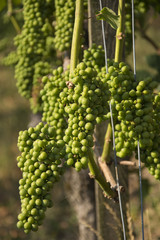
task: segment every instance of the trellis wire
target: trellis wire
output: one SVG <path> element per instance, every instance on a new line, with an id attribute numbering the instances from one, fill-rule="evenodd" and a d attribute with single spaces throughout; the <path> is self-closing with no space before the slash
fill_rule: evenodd
<path id="1" fill-rule="evenodd" d="M 107 53 L 106 42 L 105 35 L 104 24 L 104 20 L 101 20 L 102 28 L 102 32 L 103 40 L 105 55 L 105 61 L 106 69 L 106 73 L 108 73 L 108 69 L 107 58 Z M 100 8 L 100 12 L 102 9 L 102 2 L 103 1 L 99 0 Z"/>
<path id="2" fill-rule="evenodd" d="M 122 223 L 123 233 L 124 240 L 126 240 L 126 234 L 124 220 L 122 205 L 120 190 L 119 182 L 118 169 L 117 165 L 116 150 L 115 143 L 114 126 L 112 110 L 111 101 L 109 104 L 111 116 L 111 121 L 113 140 L 114 159 L 115 165 L 116 182 L 117 184 L 118 195 L 120 210 L 121 219 Z M 102 20 L 101 19 L 102 26 L 102 30 L 103 40 L 105 55 L 106 72 L 107 74 L 108 72 L 107 55 L 107 51 L 105 37 L 104 25 L 104 21 Z M 100 8 L 101 11 L 102 9 L 102 2 L 103 1 L 99 0 Z"/>
<path id="3" fill-rule="evenodd" d="M 112 128 L 113 142 L 114 157 L 115 167 L 116 180 L 118 193 L 119 202 L 120 210 L 122 224 L 123 230 L 123 234 L 124 240 L 126 240 L 126 234 L 124 220 L 122 205 L 120 190 L 119 179 L 118 171 L 117 162 L 116 151 L 114 130 L 114 124 L 112 111 L 111 102 L 109 104 L 111 116 L 111 124 Z"/>
<path id="4" fill-rule="evenodd" d="M 139 139 L 137 143 L 138 156 L 139 170 L 139 177 L 140 187 L 140 191 L 141 207 L 141 219 L 142 235 L 142 240 L 144 240 L 144 229 L 143 212 L 143 201 L 142 186 L 142 182 L 141 165 L 140 148 Z M 136 63 L 135 46 L 135 29 L 134 12 L 134 0 L 132 0 L 132 35 L 133 51 L 133 61 L 134 73 L 134 77 L 136 81 Z"/>

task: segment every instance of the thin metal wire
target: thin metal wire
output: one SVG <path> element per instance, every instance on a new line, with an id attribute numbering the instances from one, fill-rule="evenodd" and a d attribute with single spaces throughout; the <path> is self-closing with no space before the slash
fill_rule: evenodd
<path id="1" fill-rule="evenodd" d="M 143 200 L 142 185 L 142 181 L 141 164 L 140 148 L 139 139 L 137 142 L 138 157 L 139 169 L 139 175 L 140 191 L 141 207 L 141 219 L 142 235 L 142 240 L 144 240 L 144 228 L 143 211 Z M 136 81 L 136 62 L 135 45 L 135 28 L 134 11 L 134 0 L 132 0 L 132 34 L 133 50 L 133 61 L 134 73 L 134 77 Z"/>
<path id="2" fill-rule="evenodd" d="M 106 71 L 106 73 L 108 73 L 108 69 L 107 58 L 107 53 L 106 42 L 105 35 L 104 24 L 104 20 L 101 20 L 102 28 L 103 43 L 104 45 L 105 57 Z M 102 2 L 103 1 L 99 0 L 100 8 L 100 12 L 102 9 Z"/>
<path id="3" fill-rule="evenodd" d="M 134 13 L 134 0 L 132 0 L 132 37 L 133 51 L 133 61 L 134 75 L 136 81 L 136 63 L 135 48 L 135 28 Z"/>
<path id="4" fill-rule="evenodd" d="M 116 152 L 115 143 L 114 126 L 113 117 L 112 113 L 111 102 L 108 104 L 110 105 L 111 121 L 113 136 L 113 144 L 114 156 L 115 166 L 115 170 L 117 186 L 119 202 L 121 218 L 123 231 L 124 240 L 126 240 L 126 234 L 124 220 L 122 205 L 120 190 L 119 180 L 118 171 L 117 163 Z M 106 72 L 107 74 L 108 72 L 107 55 L 107 50 L 105 37 L 104 22 L 105 21 L 101 20 L 102 26 L 102 30 L 103 40 L 105 55 Z M 103 1 L 99 0 L 100 8 L 101 11 L 102 9 L 102 2 Z"/>
<path id="5" fill-rule="evenodd" d="M 114 126 L 113 116 L 112 112 L 111 101 L 109 104 L 111 116 L 111 124 L 112 128 L 113 142 L 114 157 L 115 167 L 116 180 L 117 184 L 118 195 L 119 201 L 120 211 L 122 224 L 123 230 L 123 234 L 124 240 L 126 240 L 126 234 L 124 220 L 123 211 L 121 197 L 120 190 L 119 179 L 118 170 L 117 163 L 116 150 L 115 141 Z"/>
<path id="6" fill-rule="evenodd" d="M 140 149 L 139 142 L 138 140 L 138 147 L 137 145 L 138 152 L 138 156 L 139 170 L 139 177 L 140 187 L 140 191 L 141 205 L 141 218 L 142 232 L 142 240 L 144 240 L 144 227 L 143 212 L 143 200 L 142 185 L 142 181 L 141 166 L 140 153 Z"/>

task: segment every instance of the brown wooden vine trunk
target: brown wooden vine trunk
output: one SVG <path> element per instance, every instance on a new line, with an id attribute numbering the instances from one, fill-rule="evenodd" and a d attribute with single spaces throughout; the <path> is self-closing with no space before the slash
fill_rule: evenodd
<path id="1" fill-rule="evenodd" d="M 66 183 L 66 191 L 70 202 L 76 213 L 78 219 L 79 229 L 79 240 L 114 240 L 123 239 L 122 227 L 119 208 L 119 204 L 112 201 L 103 197 L 102 191 L 96 183 L 94 186 L 93 180 L 89 178 L 88 171 L 84 170 L 78 174 L 74 169 L 67 173 L 65 177 Z M 99 8 L 99 1 L 93 1 L 89 0 L 89 18 L 88 22 L 89 38 L 89 45 L 93 42 L 99 45 L 103 45 L 102 38 L 101 22 L 96 20 L 95 15 Z M 127 217 L 128 191 L 128 176 L 126 167 L 119 167 L 119 171 L 120 185 L 125 186 L 125 193 L 122 194 L 123 210 L 125 221 L 126 229 L 128 233 L 127 224 Z M 105 28 L 107 48 L 108 58 L 114 58 L 115 44 L 116 32 L 112 29 L 106 24 Z M 96 134 L 99 144 L 103 146 L 104 137 L 107 127 L 107 123 L 99 125 L 96 129 Z M 102 0 L 102 5 L 110 8 L 117 12 L 118 6 L 118 0 Z M 111 170 L 114 177 L 114 167 L 112 163 Z"/>

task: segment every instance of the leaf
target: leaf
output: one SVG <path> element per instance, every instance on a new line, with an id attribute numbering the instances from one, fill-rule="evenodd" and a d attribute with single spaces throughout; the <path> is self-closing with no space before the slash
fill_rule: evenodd
<path id="1" fill-rule="evenodd" d="M 96 14 L 97 21 L 98 20 L 103 20 L 109 23 L 112 28 L 116 30 L 119 26 L 119 17 L 112 9 L 105 7 L 100 11 Z"/>
<path id="2" fill-rule="evenodd" d="M 21 4 L 22 2 L 22 0 L 12 0 L 13 5 L 15 5 L 16 6 Z"/>
<path id="3" fill-rule="evenodd" d="M 7 4 L 6 0 L 0 0 L 0 12 L 5 8 Z"/>

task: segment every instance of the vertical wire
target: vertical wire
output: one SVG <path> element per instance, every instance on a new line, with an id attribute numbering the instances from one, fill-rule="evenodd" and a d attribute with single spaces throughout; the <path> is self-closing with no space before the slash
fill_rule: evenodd
<path id="1" fill-rule="evenodd" d="M 132 38 L 133 52 L 133 61 L 134 75 L 135 81 L 136 79 L 136 63 L 135 48 L 135 30 L 134 15 L 134 0 L 132 0 Z"/>
<path id="2" fill-rule="evenodd" d="M 103 40 L 105 55 L 105 61 L 106 69 L 106 73 L 108 73 L 108 69 L 107 58 L 107 53 L 106 42 L 105 35 L 104 24 L 104 20 L 101 20 L 102 28 L 102 32 Z M 99 0 L 100 8 L 100 12 L 102 9 L 102 2 L 103 1 Z"/>
<path id="3" fill-rule="evenodd" d="M 111 123 L 113 135 L 113 146 L 114 154 L 115 170 L 116 178 L 118 194 L 120 210 L 121 219 L 122 223 L 123 233 L 124 240 L 126 240 L 126 234 L 124 220 L 122 205 L 120 190 L 119 181 L 118 171 L 117 162 L 116 153 L 115 142 L 114 127 L 113 116 L 112 112 L 111 101 L 109 104 L 111 116 Z M 107 50 L 105 37 L 104 22 L 105 21 L 101 20 L 102 26 L 102 30 L 103 40 L 105 55 L 106 72 L 107 74 L 108 72 L 107 55 Z M 102 2 L 103 1 L 99 0 L 100 8 L 101 11 L 102 9 Z"/>
<path id="4" fill-rule="evenodd" d="M 142 180 L 141 165 L 140 148 L 139 140 L 138 138 L 137 145 L 138 155 L 139 171 L 139 175 L 140 191 L 141 207 L 141 219 L 142 235 L 142 240 L 144 240 L 144 228 L 143 211 L 143 201 L 142 184 Z M 134 0 L 132 0 L 132 34 L 133 50 L 133 61 L 134 73 L 134 77 L 136 81 L 136 63 L 135 46 L 135 30 L 134 13 Z"/>
<path id="5" fill-rule="evenodd" d="M 114 127 L 113 116 L 112 112 L 111 101 L 109 104 L 111 116 L 111 124 L 112 128 L 113 142 L 114 157 L 115 167 L 116 180 L 117 184 L 118 194 L 119 201 L 120 211 L 122 224 L 123 230 L 123 234 L 124 240 L 126 240 L 126 234 L 124 220 L 122 205 L 120 190 L 119 180 L 118 169 L 117 164 L 116 151 L 115 140 Z"/>
<path id="6" fill-rule="evenodd" d="M 138 156 L 139 170 L 139 176 L 140 188 L 140 192 L 141 206 L 141 218 L 142 232 L 142 240 L 144 240 L 144 227 L 143 212 L 143 200 L 142 185 L 142 180 L 141 167 L 140 152 L 139 139 L 138 141 L 138 147 L 137 145 L 138 151 Z"/>

